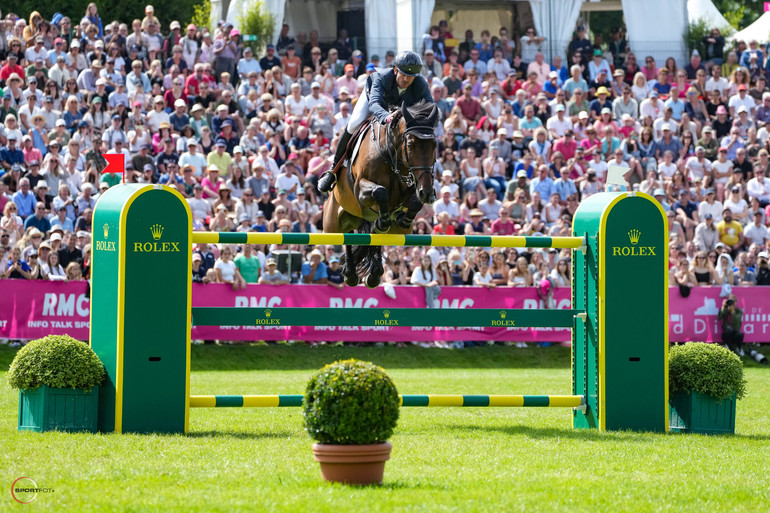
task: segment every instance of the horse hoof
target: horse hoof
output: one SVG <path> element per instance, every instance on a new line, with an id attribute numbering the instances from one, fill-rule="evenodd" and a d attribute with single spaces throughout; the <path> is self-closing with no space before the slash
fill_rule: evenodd
<path id="1" fill-rule="evenodd" d="M 411 229 L 414 221 L 414 219 L 407 218 L 406 216 L 398 216 L 396 220 L 398 226 L 404 229 Z"/>
<path id="2" fill-rule="evenodd" d="M 358 285 L 360 282 L 359 276 L 355 275 L 346 275 L 344 279 L 346 285 L 350 287 L 354 287 Z"/>
<path id="3" fill-rule="evenodd" d="M 367 276 L 365 280 L 365 284 L 367 288 L 373 289 L 378 287 L 380 283 L 381 276 L 379 276 L 372 274 L 367 275 Z"/>
<path id="4" fill-rule="evenodd" d="M 381 219 L 379 217 L 374 223 L 373 227 L 375 232 L 380 234 L 387 233 L 391 227 L 391 225 L 389 221 L 386 225 L 386 223 L 381 223 Z"/>

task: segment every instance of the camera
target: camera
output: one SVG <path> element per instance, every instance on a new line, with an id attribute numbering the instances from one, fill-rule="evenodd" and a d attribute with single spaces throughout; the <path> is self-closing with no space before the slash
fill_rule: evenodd
<path id="1" fill-rule="evenodd" d="M 725 306 L 727 307 L 735 305 L 734 304 L 734 300 L 732 299 L 727 299 L 725 302 Z"/>

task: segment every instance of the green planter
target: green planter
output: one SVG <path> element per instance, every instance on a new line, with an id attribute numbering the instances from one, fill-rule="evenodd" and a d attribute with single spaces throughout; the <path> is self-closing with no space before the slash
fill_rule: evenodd
<path id="1" fill-rule="evenodd" d="M 42 385 L 36 389 L 30 390 L 19 390 L 19 412 L 18 431 L 26 430 L 40 432 L 57 430 L 71 432 L 80 431 L 97 432 L 99 386 L 95 386 L 91 391 L 69 388 L 51 388 L 46 385 Z"/>
<path id="2" fill-rule="evenodd" d="M 736 393 L 720 402 L 717 401 L 710 396 L 691 391 L 690 393 L 677 393 L 670 398 L 670 431 L 675 432 L 682 432 L 708 434 L 734 434 L 735 430 L 736 406 Z"/>

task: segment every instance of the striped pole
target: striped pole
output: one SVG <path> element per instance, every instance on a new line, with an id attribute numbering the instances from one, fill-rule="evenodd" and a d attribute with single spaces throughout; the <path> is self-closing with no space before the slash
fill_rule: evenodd
<path id="1" fill-rule="evenodd" d="M 586 246 L 584 237 L 542 237 L 520 236 L 436 235 L 363 234 L 319 233 L 245 232 L 232 233 L 226 232 L 193 232 L 192 243 L 220 244 L 260 244 L 327 245 L 386 246 L 424 246 L 447 247 L 502 247 L 576 249 Z"/>
<path id="2" fill-rule="evenodd" d="M 585 406 L 585 397 L 580 395 L 399 395 L 400 406 L 407 407 L 566 407 L 579 408 Z M 207 408 L 238 407 L 298 407 L 302 405 L 303 395 L 204 395 L 202 396 L 190 396 L 190 407 Z"/>

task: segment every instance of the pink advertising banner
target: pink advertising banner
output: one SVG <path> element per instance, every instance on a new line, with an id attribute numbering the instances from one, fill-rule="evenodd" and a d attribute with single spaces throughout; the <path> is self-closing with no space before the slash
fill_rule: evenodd
<path id="1" fill-rule="evenodd" d="M 208 327 L 192 328 L 193 339 L 215 339 L 241 341 L 262 340 L 351 341 L 404 341 L 473 340 L 567 342 L 571 331 L 564 328 L 493 328 L 349 327 L 296 327 L 292 328 L 247 326 L 243 327 Z M 68 334 L 82 340 L 88 339 L 89 315 L 89 298 L 86 284 L 14 280 L 1 280 L 0 285 L 0 339 L 34 339 L 50 334 Z M 245 291 L 234 291 L 226 285 L 203 285 L 193 284 L 193 306 L 247 307 L 300 307 L 367 308 L 426 307 L 423 289 L 416 287 L 395 287 L 396 299 L 388 297 L 382 288 L 371 290 L 361 287 L 338 290 L 330 286 L 295 285 L 275 286 L 250 285 Z M 719 340 L 719 328 L 716 316 L 722 301 L 719 288 L 698 288 L 692 290 L 689 298 L 681 298 L 678 289 L 669 289 L 670 341 Z M 543 308 L 535 289 L 498 288 L 493 290 L 465 287 L 443 287 L 439 299 L 441 308 L 513 308 L 530 309 Z M 743 327 L 747 342 L 770 342 L 770 289 L 761 287 L 734 288 L 740 308 L 744 311 Z M 556 289 L 557 308 L 570 308 L 570 289 Z M 633 309 L 633 299 L 629 297 L 629 308 Z"/>

